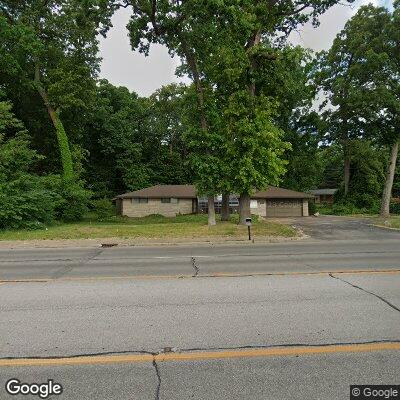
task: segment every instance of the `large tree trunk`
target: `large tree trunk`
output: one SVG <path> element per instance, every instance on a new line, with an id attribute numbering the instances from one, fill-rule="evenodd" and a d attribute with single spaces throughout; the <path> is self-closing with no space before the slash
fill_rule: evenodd
<path id="1" fill-rule="evenodd" d="M 239 224 L 244 225 L 246 224 L 246 218 L 250 218 L 251 217 L 250 206 L 250 195 L 246 193 L 245 194 L 241 194 L 239 200 Z"/>
<path id="2" fill-rule="evenodd" d="M 214 196 L 209 196 L 208 199 L 208 224 L 209 226 L 213 226 L 216 225 L 215 210 L 214 200 Z"/>
<path id="3" fill-rule="evenodd" d="M 244 225 L 246 224 L 246 218 L 251 218 L 250 205 L 250 195 L 247 193 L 241 193 L 239 200 L 239 224 Z M 250 74 L 250 80 L 248 83 L 248 89 L 252 103 L 254 101 L 256 94 L 256 87 L 255 80 L 253 75 L 257 68 L 257 62 L 253 56 L 250 60 L 250 66 L 249 70 Z M 261 41 L 261 30 L 258 30 L 253 33 L 246 46 L 248 50 L 252 49 L 254 47 L 259 45 Z"/>
<path id="4" fill-rule="evenodd" d="M 229 193 L 223 193 L 222 195 L 221 214 L 221 221 L 228 221 L 230 220 L 229 201 Z"/>
<path id="5" fill-rule="evenodd" d="M 389 161 L 384 189 L 382 197 L 381 205 L 380 216 L 384 217 L 388 217 L 390 213 L 389 209 L 390 205 L 390 202 L 392 194 L 392 189 L 394 178 L 397 159 L 398 154 L 399 140 L 394 143 L 392 147 Z"/>
<path id="6" fill-rule="evenodd" d="M 251 78 L 248 88 L 251 97 L 255 97 L 256 91 L 256 87 L 254 79 L 255 78 L 251 76 L 257 68 L 257 63 L 256 61 L 253 57 L 250 61 L 250 74 Z M 261 40 L 261 30 L 256 30 L 253 34 L 246 46 L 247 49 L 250 49 L 260 44 Z"/>
<path id="7" fill-rule="evenodd" d="M 35 81 L 37 88 L 38 92 L 42 98 L 46 107 L 56 132 L 57 139 L 61 157 L 61 161 L 63 174 L 63 178 L 66 182 L 72 180 L 74 176 L 73 167 L 72 155 L 70 149 L 68 138 L 63 125 L 59 117 L 58 112 L 54 109 L 50 103 L 46 90 L 42 87 L 40 79 L 40 71 L 39 66 L 40 65 L 36 64 L 35 69 Z"/>
<path id="8" fill-rule="evenodd" d="M 344 191 L 345 195 L 347 195 L 349 190 L 350 177 L 350 173 L 351 159 L 349 145 L 347 142 L 344 147 Z"/>

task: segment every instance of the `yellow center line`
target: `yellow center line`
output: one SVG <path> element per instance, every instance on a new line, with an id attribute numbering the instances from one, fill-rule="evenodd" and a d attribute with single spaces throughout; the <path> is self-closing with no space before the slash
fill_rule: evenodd
<path id="1" fill-rule="evenodd" d="M 335 274 L 400 274 L 400 269 L 355 269 L 353 270 L 339 270 L 313 271 L 271 272 L 217 272 L 206 274 L 199 274 L 196 278 L 219 277 L 235 277 L 258 276 L 289 276 L 326 275 L 330 273 Z M 40 283 L 60 281 L 87 281 L 110 280 L 130 280 L 135 279 L 142 280 L 165 279 L 191 279 L 194 275 L 135 275 L 113 276 L 81 277 L 65 277 L 56 279 L 52 278 L 43 278 L 0 279 L 0 284 L 9 283 L 28 283 L 35 282 Z"/>
<path id="2" fill-rule="evenodd" d="M 216 359 L 250 358 L 257 357 L 273 357 L 288 356 L 311 355 L 341 353 L 350 353 L 384 351 L 400 351 L 400 342 L 387 342 L 385 343 L 353 344 L 343 345 L 307 346 L 278 347 L 238 350 L 198 351 L 194 352 L 170 353 L 164 353 L 155 355 L 147 354 L 102 355 L 96 356 L 85 356 L 66 358 L 56 358 L 42 359 L 38 358 L 12 359 L 0 359 L 0 367 L 17 367 L 46 366 L 83 365 L 106 364 L 135 363 L 141 362 L 196 361 Z"/>

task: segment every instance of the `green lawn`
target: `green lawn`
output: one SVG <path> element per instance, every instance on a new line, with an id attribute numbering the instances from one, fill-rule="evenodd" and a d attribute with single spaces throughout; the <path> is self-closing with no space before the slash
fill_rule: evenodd
<path id="1" fill-rule="evenodd" d="M 49 239 L 77 239 L 114 238 L 159 239 L 177 239 L 181 238 L 192 239 L 211 237 L 212 238 L 245 238 L 247 234 L 247 227 L 237 225 L 237 215 L 233 215 L 230 222 L 219 222 L 213 227 L 207 227 L 207 215 L 185 215 L 169 218 L 157 215 L 141 218 L 111 217 L 104 221 L 98 221 L 94 218 L 88 217 L 83 221 L 75 223 L 61 223 L 50 226 L 43 230 L 9 230 L 0 232 L 0 240 L 26 240 Z M 259 220 L 255 216 L 252 231 L 254 237 L 278 236 L 293 237 L 297 235 L 296 230 L 291 227 L 274 222 Z"/>
<path id="2" fill-rule="evenodd" d="M 379 217 L 377 219 L 376 225 L 389 227 L 392 228 L 400 229 L 400 215 L 395 215 L 397 216 L 390 216 L 389 218 L 385 219 L 383 219 Z"/>

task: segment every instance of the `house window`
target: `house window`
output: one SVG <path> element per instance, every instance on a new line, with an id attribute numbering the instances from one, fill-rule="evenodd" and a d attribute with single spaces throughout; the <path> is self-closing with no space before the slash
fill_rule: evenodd
<path id="1" fill-rule="evenodd" d="M 177 198 L 171 198 L 171 203 L 176 204 L 180 203 L 179 202 L 179 199 Z"/>
<path id="2" fill-rule="evenodd" d="M 250 200 L 250 208 L 251 208 L 255 209 L 259 207 L 258 206 L 257 200 Z"/>
<path id="3" fill-rule="evenodd" d="M 148 203 L 148 198 L 132 198 L 132 202 L 133 204 Z"/>
<path id="4" fill-rule="evenodd" d="M 171 198 L 161 198 L 161 203 L 171 203 Z"/>

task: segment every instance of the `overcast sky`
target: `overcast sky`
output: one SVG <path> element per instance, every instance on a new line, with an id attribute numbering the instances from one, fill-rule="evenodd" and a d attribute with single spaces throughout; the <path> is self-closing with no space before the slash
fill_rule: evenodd
<path id="1" fill-rule="evenodd" d="M 148 57 L 131 50 L 126 28 L 130 15 L 130 9 L 121 9 L 113 16 L 113 26 L 106 39 L 102 39 L 100 49 L 103 60 L 100 77 L 107 79 L 113 84 L 119 86 L 125 86 L 143 96 L 148 96 L 158 88 L 166 84 L 180 81 L 173 75 L 179 60 L 171 59 L 166 49 L 158 45 L 153 45 Z M 319 51 L 323 49 L 329 48 L 335 36 L 344 26 L 346 22 L 357 10 L 360 5 L 371 3 L 391 7 L 392 0 L 357 0 L 355 5 L 350 6 L 338 5 L 334 6 L 320 18 L 321 26 L 315 29 L 310 25 L 303 26 L 299 32 L 292 33 L 291 42 Z"/>

